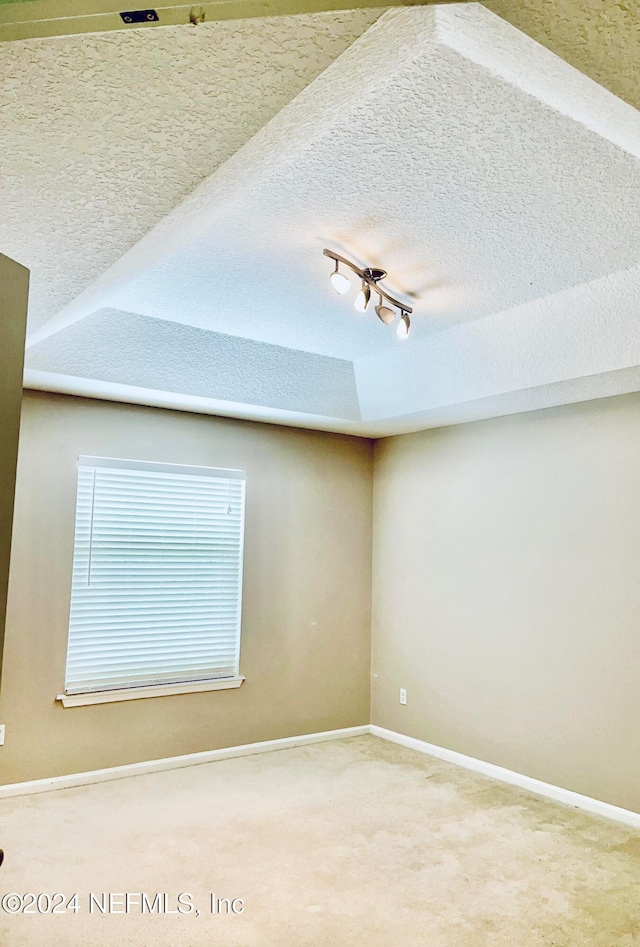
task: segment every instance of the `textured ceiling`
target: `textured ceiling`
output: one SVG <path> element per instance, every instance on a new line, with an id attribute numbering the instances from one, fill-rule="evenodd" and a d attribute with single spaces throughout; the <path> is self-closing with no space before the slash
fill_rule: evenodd
<path id="1" fill-rule="evenodd" d="M 352 362 L 308 353 L 150 318 L 134 313 L 105 309 L 77 323 L 31 351 L 29 365 L 32 370 L 45 370 L 68 376 L 89 376 L 105 382 L 169 391 L 179 391 L 187 395 L 353 420 L 359 420 L 360 416 Z"/>
<path id="2" fill-rule="evenodd" d="M 206 179 L 130 249 L 123 242 L 111 266 L 97 265 L 95 275 L 50 308 L 58 313 L 32 335 L 26 374 L 30 385 L 380 436 L 439 423 L 616 393 L 640 383 L 637 301 L 640 296 L 640 114 L 480 5 L 471 4 L 388 11 L 229 159 L 206 171 Z M 372 315 L 357 316 L 348 300 L 330 290 L 324 245 L 390 270 L 389 288 L 408 299 L 415 310 L 412 337 L 403 344 Z"/>
<path id="3" fill-rule="evenodd" d="M 636 156 L 622 150 L 597 131 L 597 102 L 590 117 L 578 102 L 564 101 L 536 80 L 536 69 L 568 68 L 482 9 L 455 7 L 388 14 L 217 172 L 59 318 L 60 323 L 108 306 L 329 356 L 355 359 L 398 346 L 393 332 L 359 316 L 329 289 L 330 264 L 321 255 L 323 243 L 352 255 L 361 263 L 379 265 L 391 272 L 388 286 L 411 302 L 414 339 L 640 263 L 640 166 Z M 515 78 L 510 42 L 520 40 Z"/>
<path id="4" fill-rule="evenodd" d="M 194 239 L 185 234 L 183 246 L 144 268 L 109 300 L 117 307 L 327 355 L 353 359 L 398 346 L 394 333 L 358 315 L 345 299 L 337 298 L 327 279 L 332 264 L 321 256 L 323 244 L 389 270 L 387 285 L 412 305 L 415 339 L 640 263 L 640 162 L 597 135 L 434 38 L 422 40 L 418 54 L 398 57 L 397 68 L 380 88 L 374 49 L 367 72 L 361 51 L 359 70 L 350 77 L 350 107 L 329 108 L 305 95 L 304 108 L 318 121 L 300 130 L 297 107 L 281 125 L 279 143 L 265 176 L 262 161 L 264 143 L 256 139 L 243 150 L 244 166 L 232 191 L 189 217 Z M 380 124 L 369 119 L 376 110 L 386 117 Z M 174 236 L 183 216 L 176 210 Z"/>
<path id="5" fill-rule="evenodd" d="M 183 26 L 0 44 L 0 106 L 2 147 L 0 151 L 0 249 L 31 269 L 30 328 L 38 326 L 76 296 L 250 138 L 340 54 L 379 16 L 379 11 L 346 12 L 205 24 L 195 29 Z"/>
<path id="6" fill-rule="evenodd" d="M 640 0 L 486 0 L 485 6 L 505 19 L 590 77 L 634 106 L 640 106 Z M 95 31 L 97 22 L 88 23 L 85 13 L 97 18 L 96 5 L 89 0 L 41 0 L 36 5 L 30 2 L 20 3 L 19 19 L 29 36 L 29 20 L 35 31 L 32 35 L 47 35 L 47 28 L 64 33 Z M 278 4 L 278 15 L 300 13 L 311 6 L 303 0 L 285 0 Z M 211 2 L 206 9 L 207 20 L 228 18 L 234 5 L 227 2 L 216 8 Z M 260 16 L 263 12 L 255 2 L 251 12 L 241 9 L 245 0 L 236 3 L 237 16 Z M 110 17 L 100 16 L 100 30 L 122 29 L 122 23 L 114 23 Z M 334 0 L 314 0 L 314 10 L 334 8 Z M 370 7 L 370 0 L 351 0 L 350 9 Z M 0 34 L 3 4 L 15 4 L 16 0 L 0 0 Z M 167 16 L 168 8 L 163 9 L 162 20 Z M 65 7 L 68 15 L 63 16 L 61 7 Z M 172 7 L 172 14 L 177 13 L 179 7 Z"/>
<path id="7" fill-rule="evenodd" d="M 511 23 L 579 70 L 635 107 L 640 107 L 640 0 L 486 0 L 485 6 Z"/>

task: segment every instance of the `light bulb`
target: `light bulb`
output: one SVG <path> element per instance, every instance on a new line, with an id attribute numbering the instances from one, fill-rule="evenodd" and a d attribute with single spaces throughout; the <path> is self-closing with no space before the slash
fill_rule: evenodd
<path id="1" fill-rule="evenodd" d="M 369 304 L 371 293 L 369 285 L 363 281 L 362 287 L 357 296 L 354 303 L 354 308 L 360 312 L 365 312 Z"/>
<path id="2" fill-rule="evenodd" d="M 384 305 L 381 300 L 380 304 L 375 307 L 375 311 L 382 322 L 386 325 L 390 324 L 394 319 L 396 315 L 396 311 Z"/>
<path id="3" fill-rule="evenodd" d="M 347 276 L 337 271 L 337 269 L 330 275 L 331 282 L 335 290 L 340 294 L 346 293 L 350 287 L 350 282 Z"/>
<path id="4" fill-rule="evenodd" d="M 400 321 L 397 328 L 397 334 L 398 338 L 403 339 L 407 339 L 410 329 L 410 321 L 408 313 L 403 312 L 401 316 Z"/>

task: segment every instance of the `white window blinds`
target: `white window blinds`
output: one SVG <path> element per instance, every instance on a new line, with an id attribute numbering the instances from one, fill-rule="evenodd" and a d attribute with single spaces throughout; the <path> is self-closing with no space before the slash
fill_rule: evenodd
<path id="1" fill-rule="evenodd" d="M 240 635 L 245 481 L 245 472 L 84 457 L 79 459 L 71 608 L 65 690 L 69 694 L 230 677 L 238 675 Z"/>

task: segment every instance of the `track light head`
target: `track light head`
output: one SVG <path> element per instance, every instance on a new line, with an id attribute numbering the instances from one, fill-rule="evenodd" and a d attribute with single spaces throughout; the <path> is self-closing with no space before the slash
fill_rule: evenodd
<path id="1" fill-rule="evenodd" d="M 397 328 L 396 332 L 399 339 L 405 339 L 408 337 L 410 329 L 410 319 L 408 313 L 403 311 L 401 314 L 400 321 Z"/>
<path id="2" fill-rule="evenodd" d="M 382 297 L 380 297 L 380 303 L 375 307 L 375 311 L 379 318 L 385 325 L 389 325 L 394 319 L 396 315 L 396 311 L 383 304 Z"/>
<path id="3" fill-rule="evenodd" d="M 338 267 L 339 265 L 337 259 L 335 262 L 335 269 L 330 278 L 332 284 L 335 290 L 340 294 L 346 293 L 350 287 L 350 281 L 347 276 L 339 272 Z"/>
<path id="4" fill-rule="evenodd" d="M 367 309 L 370 301 L 371 291 L 369 284 L 363 280 L 361 288 L 354 302 L 354 308 L 360 312 L 365 312 Z"/>

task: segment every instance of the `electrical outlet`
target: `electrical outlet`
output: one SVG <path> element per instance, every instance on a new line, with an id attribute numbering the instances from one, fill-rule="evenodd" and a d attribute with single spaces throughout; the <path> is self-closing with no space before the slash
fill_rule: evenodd
<path id="1" fill-rule="evenodd" d="M 5 725 L 0 725 L 0 746 L 4 745 L 5 739 Z"/>
<path id="2" fill-rule="evenodd" d="M 400 688 L 400 704 L 402 705 L 406 705 L 407 703 L 407 693 L 406 689 L 402 688 Z"/>

